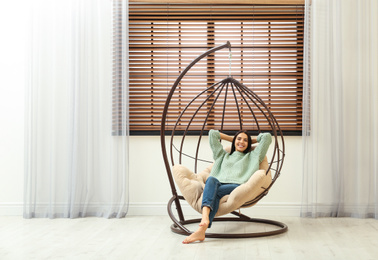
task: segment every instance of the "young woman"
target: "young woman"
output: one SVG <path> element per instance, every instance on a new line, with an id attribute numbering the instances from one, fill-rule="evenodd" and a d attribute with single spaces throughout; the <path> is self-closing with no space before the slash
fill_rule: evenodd
<path id="1" fill-rule="evenodd" d="M 212 222 L 218 210 L 219 202 L 222 197 L 231 193 L 238 186 L 248 181 L 252 174 L 259 169 L 259 165 L 264 158 L 272 141 L 272 136 L 268 133 L 260 133 L 256 138 L 252 139 L 246 131 L 240 130 L 233 138 L 216 130 L 209 130 L 209 142 L 213 153 L 214 163 L 209 177 L 206 182 L 203 194 L 202 207 L 202 218 L 198 230 L 186 238 L 183 242 L 185 244 L 204 240 L 206 230 L 211 227 Z M 220 140 L 232 141 L 231 152 L 229 153 L 224 150 Z M 251 151 L 251 145 L 257 142 L 259 143 L 255 149 Z"/>

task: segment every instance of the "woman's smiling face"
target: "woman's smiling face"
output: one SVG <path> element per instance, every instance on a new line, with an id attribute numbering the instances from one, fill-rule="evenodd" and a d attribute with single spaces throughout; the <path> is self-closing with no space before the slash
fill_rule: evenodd
<path id="1" fill-rule="evenodd" d="M 235 140 L 235 150 L 239 152 L 243 152 L 247 149 L 248 143 L 248 137 L 245 133 L 242 133 L 238 134 Z"/>

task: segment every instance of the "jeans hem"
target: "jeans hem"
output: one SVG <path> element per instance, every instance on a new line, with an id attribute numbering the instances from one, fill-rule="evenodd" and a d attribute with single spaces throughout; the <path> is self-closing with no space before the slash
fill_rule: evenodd
<path id="1" fill-rule="evenodd" d="M 205 206 L 210 208 L 211 211 L 213 211 L 213 209 L 210 205 L 206 204 L 204 204 L 201 206 L 201 210 L 204 208 L 202 207 L 206 207 Z"/>

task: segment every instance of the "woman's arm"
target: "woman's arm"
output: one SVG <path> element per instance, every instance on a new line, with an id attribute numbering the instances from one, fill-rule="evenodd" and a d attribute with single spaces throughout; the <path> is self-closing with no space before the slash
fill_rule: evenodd
<path id="1" fill-rule="evenodd" d="M 220 133 L 220 137 L 222 140 L 226 140 L 227 141 L 232 142 L 234 137 L 232 136 L 226 135 L 228 134 Z M 253 144 L 257 143 L 257 137 L 253 138 L 251 136 L 252 141 L 252 145 Z"/>
<path id="2" fill-rule="evenodd" d="M 218 130 L 214 130 L 212 128 L 209 132 L 209 142 L 211 149 L 213 152 L 213 156 L 214 160 L 221 156 L 226 152 L 223 148 L 222 144 L 220 143 L 221 135 Z"/>
<path id="3" fill-rule="evenodd" d="M 233 137 L 223 133 L 220 133 L 220 137 L 223 141 L 224 140 L 231 142 L 233 141 Z"/>
<path id="4" fill-rule="evenodd" d="M 257 142 L 259 142 L 258 146 L 256 147 L 254 151 L 259 157 L 259 163 L 263 160 L 267 152 L 269 147 L 272 142 L 272 137 L 270 133 L 261 133 L 256 137 Z"/>

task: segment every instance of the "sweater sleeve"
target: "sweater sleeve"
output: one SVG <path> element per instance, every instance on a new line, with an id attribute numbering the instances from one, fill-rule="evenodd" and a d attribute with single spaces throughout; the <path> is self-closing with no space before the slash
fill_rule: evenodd
<path id="1" fill-rule="evenodd" d="M 257 137 L 257 142 L 259 143 L 255 149 L 254 152 L 258 155 L 259 159 L 259 164 L 264 159 L 270 145 L 272 141 L 272 138 L 270 133 L 260 133 Z"/>
<path id="2" fill-rule="evenodd" d="M 209 142 L 211 149 L 213 153 L 213 159 L 215 160 L 221 156 L 223 156 L 226 152 L 223 148 L 222 144 L 220 142 L 220 134 L 218 130 L 213 130 L 212 128 L 209 132 Z"/>

